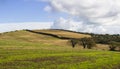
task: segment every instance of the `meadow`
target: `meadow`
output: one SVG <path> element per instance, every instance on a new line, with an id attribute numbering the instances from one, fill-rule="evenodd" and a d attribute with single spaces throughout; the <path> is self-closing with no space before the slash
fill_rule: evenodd
<path id="1" fill-rule="evenodd" d="M 62 40 L 57 38 L 53 38 L 53 37 L 45 35 L 37 34 L 22 30 L 22 31 L 11 32 L 0 34 L 0 69 L 120 69 L 120 52 L 110 51 L 106 50 L 88 49 L 82 49 L 81 46 L 77 46 L 74 48 L 73 48 L 69 45 L 68 40 Z"/>

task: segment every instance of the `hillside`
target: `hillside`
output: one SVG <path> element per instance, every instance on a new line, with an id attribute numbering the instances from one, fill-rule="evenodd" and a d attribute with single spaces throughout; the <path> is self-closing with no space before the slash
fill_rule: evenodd
<path id="1" fill-rule="evenodd" d="M 67 31 L 59 30 L 31 30 L 35 32 L 31 32 L 24 30 L 20 30 L 22 31 L 17 31 L 4 33 L 0 34 L 0 69 L 118 69 L 120 68 L 119 63 L 120 65 L 120 61 L 119 56 L 120 58 L 119 52 L 115 52 L 102 50 L 94 50 L 96 49 L 90 50 L 86 49 L 82 49 L 81 46 L 77 46 L 74 48 L 72 48 L 67 39 L 61 39 L 51 36 L 49 36 L 49 34 L 56 35 L 61 37 L 74 38 L 79 38 L 90 37 L 90 35 L 88 35 L 77 33 Z M 98 48 L 101 48 L 102 44 L 98 44 Z M 43 35 L 46 33 L 47 33 L 47 35 Z M 105 46 L 103 45 L 103 47 L 107 47 Z M 43 34 L 40 34 L 41 33 Z"/>
<path id="2" fill-rule="evenodd" d="M 68 40 L 61 39 L 48 35 L 41 34 L 30 32 L 25 30 L 21 30 L 21 31 L 12 32 L 4 33 L 1 35 L 0 36 L 0 40 L 9 40 L 13 41 L 11 40 L 15 41 L 13 40 L 18 41 L 20 41 L 24 42 L 23 41 L 28 42 L 32 42 L 35 43 L 33 42 L 38 43 L 46 44 L 57 45 L 62 45 L 60 46 L 64 45 L 63 46 L 69 45 L 67 44 Z M 38 32 L 47 33 L 62 37 L 71 38 L 79 38 L 90 37 L 90 35 L 81 34 L 70 32 L 58 30 L 34 30 L 32 31 Z"/>
<path id="3" fill-rule="evenodd" d="M 61 37 L 76 38 L 81 38 L 88 37 L 92 37 L 90 35 L 77 33 L 64 30 L 34 30 L 37 32 L 41 32 L 53 34 L 57 35 Z"/>

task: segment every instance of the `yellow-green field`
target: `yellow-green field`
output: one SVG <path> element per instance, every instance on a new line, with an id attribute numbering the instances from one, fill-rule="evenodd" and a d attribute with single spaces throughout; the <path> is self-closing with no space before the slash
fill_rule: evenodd
<path id="1" fill-rule="evenodd" d="M 15 31 L 17 32 L 12 32 L 1 34 L 0 35 L 0 69 L 120 69 L 120 52 L 115 52 L 103 50 L 98 50 L 92 49 L 90 50 L 86 49 L 82 49 L 82 47 L 81 46 L 77 46 L 74 48 L 73 48 L 69 45 L 68 40 L 63 40 L 56 38 L 50 36 L 33 33 L 25 31 Z M 80 38 L 88 36 L 90 37 L 89 35 L 77 34 L 70 32 L 63 32 L 65 33 L 61 35 L 63 36 L 67 36 L 71 34 L 75 34 L 73 36 L 71 35 L 70 37 Z M 50 32 L 52 30 L 46 30 Z M 84 36 L 81 36 L 82 35 Z"/>

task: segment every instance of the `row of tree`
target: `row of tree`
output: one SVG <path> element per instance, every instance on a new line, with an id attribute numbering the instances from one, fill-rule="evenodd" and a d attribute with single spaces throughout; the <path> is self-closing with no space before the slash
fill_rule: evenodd
<path id="1" fill-rule="evenodd" d="M 91 48 L 96 46 L 96 43 L 103 44 L 108 44 L 109 45 L 109 49 L 112 51 L 117 51 L 115 50 L 120 51 L 120 35 L 92 35 L 92 37 L 91 38 L 87 38 L 75 39 L 71 39 L 70 42 L 73 48 L 78 44 L 83 46 L 83 48 L 86 48 L 91 49 Z"/>
<path id="2" fill-rule="evenodd" d="M 73 48 L 78 44 L 83 46 L 83 48 L 86 48 L 91 49 L 91 48 L 96 46 L 96 45 L 95 41 L 91 38 L 83 38 L 79 39 L 71 39 L 70 42 Z"/>
<path id="3" fill-rule="evenodd" d="M 105 34 L 106 35 L 100 34 L 91 34 L 92 38 L 94 39 L 96 43 L 105 44 L 110 44 L 108 43 L 112 41 L 119 42 L 120 42 L 120 35 L 118 34 L 113 35 Z"/>
<path id="4" fill-rule="evenodd" d="M 115 51 L 116 50 L 120 51 L 120 35 L 118 34 L 111 35 L 107 34 L 102 35 L 104 34 L 91 34 L 92 37 L 96 43 L 104 44 L 108 44 L 111 51 Z"/>

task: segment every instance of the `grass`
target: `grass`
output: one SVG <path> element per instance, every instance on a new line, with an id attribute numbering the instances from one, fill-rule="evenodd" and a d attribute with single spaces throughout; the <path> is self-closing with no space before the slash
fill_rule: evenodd
<path id="1" fill-rule="evenodd" d="M 24 31 L 20 31 L 16 32 L 7 33 L 0 35 L 0 69 L 119 69 L 120 67 L 120 52 L 116 52 L 99 50 L 92 50 L 84 49 L 84 50 L 80 48 L 80 46 L 73 48 L 67 44 L 65 44 L 66 40 L 62 40 L 55 38 L 43 35 L 40 35 Z"/>

